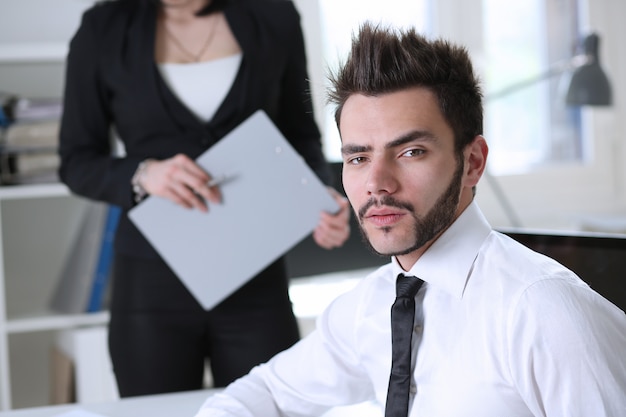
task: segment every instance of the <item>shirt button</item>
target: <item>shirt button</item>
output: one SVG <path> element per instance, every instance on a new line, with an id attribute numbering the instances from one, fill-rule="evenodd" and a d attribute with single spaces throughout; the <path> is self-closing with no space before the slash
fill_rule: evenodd
<path id="1" fill-rule="evenodd" d="M 414 326 L 414 332 L 419 334 L 420 333 L 422 332 L 423 328 L 423 326 L 418 324 Z"/>
<path id="2" fill-rule="evenodd" d="M 410 393 L 414 395 L 417 393 L 417 386 L 415 384 L 411 384 L 410 387 Z"/>

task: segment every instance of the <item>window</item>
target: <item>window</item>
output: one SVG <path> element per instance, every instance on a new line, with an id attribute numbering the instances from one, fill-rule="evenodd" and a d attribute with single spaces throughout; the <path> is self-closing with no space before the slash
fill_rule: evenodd
<path id="1" fill-rule="evenodd" d="M 559 74 L 548 77 L 549 71 L 559 64 L 565 62 L 577 52 L 573 49 L 577 42 L 578 32 L 576 0 L 540 0 L 513 3 L 494 0 L 483 0 L 483 45 L 486 65 L 484 69 L 485 109 L 485 134 L 490 144 L 490 169 L 493 174 L 513 174 L 526 173 L 541 165 L 577 162 L 583 160 L 580 109 L 566 107 L 564 97 L 567 77 Z M 525 80 L 533 81 L 500 97 L 495 97 L 499 91 Z"/>
<path id="2" fill-rule="evenodd" d="M 467 45 L 482 78 L 485 95 L 485 134 L 490 145 L 490 171 L 495 174 L 516 174 L 529 172 L 547 164 L 578 162 L 583 159 L 580 110 L 566 107 L 562 99 L 563 77 L 554 76 L 497 99 L 489 97 L 490 93 L 499 91 L 513 84 L 542 75 L 554 64 L 565 60 L 573 56 L 578 34 L 577 0 L 537 0 L 513 3 L 496 0 L 415 0 L 388 0 L 384 2 L 369 0 L 320 0 L 322 35 L 322 47 L 325 61 L 330 68 L 336 68 L 339 61 L 344 59 L 350 46 L 351 38 L 361 22 L 368 20 L 400 26 L 413 26 L 426 35 L 447 37 Z M 325 148 L 328 158 L 333 161 L 341 160 L 339 141 L 331 108 L 327 108 L 323 125 Z"/>

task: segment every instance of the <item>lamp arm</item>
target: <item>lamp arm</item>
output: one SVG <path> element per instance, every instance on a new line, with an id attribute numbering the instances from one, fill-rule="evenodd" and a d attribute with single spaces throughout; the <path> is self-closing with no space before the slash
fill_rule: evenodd
<path id="1" fill-rule="evenodd" d="M 552 78 L 588 62 L 590 58 L 585 55 L 577 55 L 570 59 L 554 63 L 544 72 L 533 77 L 515 83 L 508 86 L 501 90 L 486 95 L 484 100 L 488 101 L 495 100 L 506 96 L 531 86 L 541 81 Z"/>
<path id="2" fill-rule="evenodd" d="M 485 96 L 485 101 L 487 102 L 501 98 L 531 86 L 537 83 L 559 75 L 576 66 L 575 62 L 576 56 L 572 59 L 555 63 L 549 67 L 546 71 L 531 78 L 517 82 L 508 86 L 503 89 Z M 518 228 L 522 228 L 522 223 L 520 219 L 504 191 L 501 187 L 496 177 L 495 178 L 488 169 L 485 172 L 485 176 L 490 185 L 493 192 L 501 207 L 504 211 L 512 226 Z"/>

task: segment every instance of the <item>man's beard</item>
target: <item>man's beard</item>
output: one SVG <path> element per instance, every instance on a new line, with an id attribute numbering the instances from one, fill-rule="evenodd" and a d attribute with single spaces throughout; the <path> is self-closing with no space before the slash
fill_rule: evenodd
<path id="1" fill-rule="evenodd" d="M 460 191 L 464 168 L 463 160 L 459 159 L 455 173 L 448 187 L 436 202 L 433 208 L 421 217 L 416 214 L 413 205 L 407 202 L 401 202 L 390 196 L 385 196 L 379 199 L 372 198 L 365 203 L 359 210 L 357 214 L 358 216 L 360 229 L 364 242 L 369 246 L 372 251 L 381 256 L 395 256 L 408 254 L 420 248 L 452 224 L 455 218 L 457 209 L 460 199 Z M 414 221 L 414 243 L 406 248 L 401 250 L 389 253 L 383 253 L 376 250 L 367 235 L 367 233 L 363 226 L 363 217 L 367 211 L 371 206 L 385 206 L 401 208 L 410 212 Z M 386 233 L 390 231 L 392 227 L 383 227 L 382 231 Z"/>

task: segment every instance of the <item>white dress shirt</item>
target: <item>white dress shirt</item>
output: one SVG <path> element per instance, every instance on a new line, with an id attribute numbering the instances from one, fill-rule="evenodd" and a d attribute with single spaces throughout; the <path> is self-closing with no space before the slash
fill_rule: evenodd
<path id="1" fill-rule="evenodd" d="M 413 340 L 413 372 L 409 416 L 414 417 L 558 417 L 626 417 L 626 314 L 599 295 L 573 273 L 553 260 L 530 250 L 508 237 L 492 230 L 476 204 L 472 203 L 449 229 L 433 244 L 408 273 L 426 281 L 418 293 Z M 373 400 L 385 405 L 391 360 L 390 308 L 395 298 L 395 278 L 402 270 L 394 260 L 366 277 L 353 290 L 338 297 L 318 319 L 316 331 L 207 400 L 195 417 L 238 416 L 315 416 L 334 406 Z"/>

